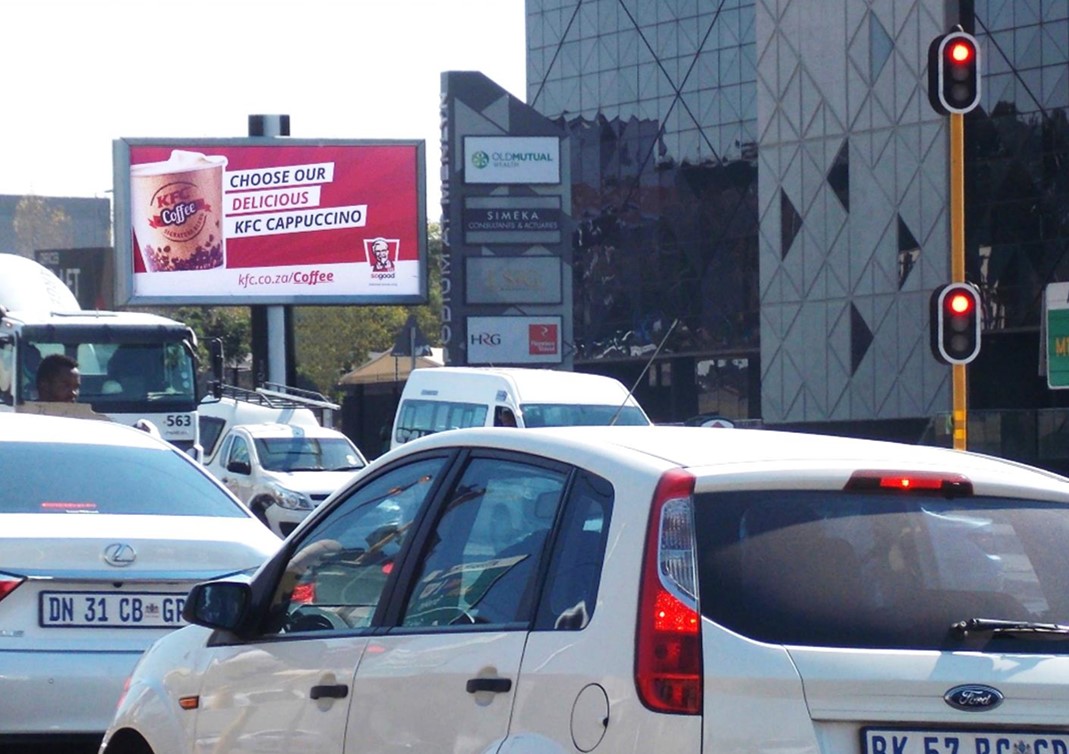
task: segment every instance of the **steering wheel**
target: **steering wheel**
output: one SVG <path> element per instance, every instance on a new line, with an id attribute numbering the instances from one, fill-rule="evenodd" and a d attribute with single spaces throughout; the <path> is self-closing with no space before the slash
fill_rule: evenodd
<path id="1" fill-rule="evenodd" d="M 429 625 L 435 622 L 427 620 L 429 617 L 437 613 L 453 613 L 453 618 L 436 625 L 474 625 L 482 621 L 466 609 L 458 605 L 454 606 L 442 606 L 419 612 L 420 625 Z"/>
<path id="2" fill-rule="evenodd" d="M 339 630 L 349 628 L 348 624 L 336 614 L 330 611 L 314 606 L 303 605 L 294 610 L 287 618 L 284 633 L 331 630 Z"/>

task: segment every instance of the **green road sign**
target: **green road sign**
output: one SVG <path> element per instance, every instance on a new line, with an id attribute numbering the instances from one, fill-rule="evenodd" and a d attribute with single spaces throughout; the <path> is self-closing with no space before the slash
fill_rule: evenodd
<path id="1" fill-rule="evenodd" d="M 1069 283 L 1054 283 L 1047 286 L 1045 300 L 1045 317 L 1044 321 L 1045 331 L 1047 374 L 1048 386 L 1052 389 L 1069 388 Z"/>

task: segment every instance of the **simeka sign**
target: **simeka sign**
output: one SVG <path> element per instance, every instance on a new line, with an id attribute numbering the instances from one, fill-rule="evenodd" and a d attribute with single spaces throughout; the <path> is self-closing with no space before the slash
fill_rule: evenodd
<path id="1" fill-rule="evenodd" d="M 561 179 L 560 158 L 560 141 L 558 137 L 478 136 L 465 136 L 464 141 L 464 184 L 559 184 Z"/>
<path id="2" fill-rule="evenodd" d="M 426 300 L 426 248 L 424 142 L 347 142 L 252 138 L 236 140 L 183 141 L 121 140 L 115 141 L 116 249 L 128 300 L 135 303 L 306 303 L 387 304 L 420 303 Z"/>

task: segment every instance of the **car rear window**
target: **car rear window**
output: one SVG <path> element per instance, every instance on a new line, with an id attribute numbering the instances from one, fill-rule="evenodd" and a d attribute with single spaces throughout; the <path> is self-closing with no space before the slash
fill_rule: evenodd
<path id="1" fill-rule="evenodd" d="M 581 404 L 524 404 L 521 408 L 525 427 L 590 426 L 642 426 L 650 424 L 642 411 L 632 406 Z"/>
<path id="2" fill-rule="evenodd" d="M 695 510 L 699 550 L 699 584 L 702 615 L 751 639 L 783 644 L 883 648 L 940 649 L 989 649 L 993 651 L 1050 652 L 1069 646 L 1069 634 L 962 632 L 953 625 L 976 618 L 1069 626 L 1069 506 L 1028 500 L 985 497 L 946 498 L 872 493 L 797 491 L 753 491 L 699 495 Z"/>
<path id="3" fill-rule="evenodd" d="M 5 442 L 0 451 L 0 477 L 3 493 L 0 497 L 0 513 L 105 514 L 242 517 L 247 515 L 230 497 L 178 454 L 164 450 L 115 446 Z"/>

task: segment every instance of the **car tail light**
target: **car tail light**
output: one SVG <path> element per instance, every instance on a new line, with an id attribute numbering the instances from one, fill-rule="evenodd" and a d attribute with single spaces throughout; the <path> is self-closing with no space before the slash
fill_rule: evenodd
<path id="1" fill-rule="evenodd" d="M 854 472 L 843 489 L 847 491 L 873 491 L 878 490 L 908 492 L 934 492 L 951 497 L 972 496 L 973 488 L 971 481 L 961 474 L 951 473 L 904 471 L 882 471 L 860 470 Z"/>
<path id="2" fill-rule="evenodd" d="M 639 697 L 645 706 L 655 711 L 682 714 L 700 714 L 702 705 L 702 665 L 700 619 L 698 609 L 693 504 L 694 477 L 681 469 L 663 474 L 654 495 L 642 568 L 636 641 L 635 681 Z"/>
<path id="3" fill-rule="evenodd" d="M 0 601 L 6 597 L 25 581 L 23 577 L 18 577 L 7 574 L 0 573 Z"/>

